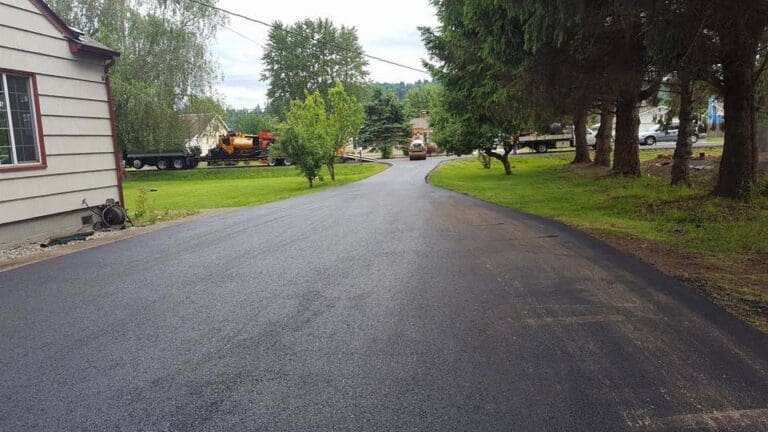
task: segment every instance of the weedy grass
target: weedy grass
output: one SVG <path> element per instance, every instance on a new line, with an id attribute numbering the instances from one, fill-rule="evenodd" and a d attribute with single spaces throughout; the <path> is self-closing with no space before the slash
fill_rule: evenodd
<path id="1" fill-rule="evenodd" d="M 764 176 L 752 199 L 741 201 L 714 197 L 710 193 L 714 185 L 716 169 L 692 173 L 692 187 L 672 187 L 665 178 L 645 174 L 638 178 L 614 177 L 604 168 L 569 165 L 572 155 L 566 154 L 512 157 L 513 174 L 505 177 L 500 164 L 494 163 L 493 169 L 484 169 L 476 159 L 464 159 L 445 163 L 432 173 L 430 180 L 435 185 L 508 207 L 558 220 L 592 233 L 681 277 L 696 279 L 696 285 L 707 286 L 701 290 L 728 309 L 768 332 L 768 176 Z M 674 150 L 651 150 L 640 152 L 645 165 L 654 166 L 659 154 L 670 155 Z M 637 246 L 641 242 L 649 242 L 656 246 L 647 249 L 665 257 L 644 256 Z M 721 149 L 694 149 L 694 155 L 703 150 L 710 156 L 720 156 Z"/>

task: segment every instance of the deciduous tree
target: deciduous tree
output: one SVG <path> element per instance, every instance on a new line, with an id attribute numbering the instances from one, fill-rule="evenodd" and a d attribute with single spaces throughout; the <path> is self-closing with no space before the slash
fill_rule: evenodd
<path id="1" fill-rule="evenodd" d="M 329 128 L 325 102 L 321 94 L 317 91 L 307 94 L 304 100 L 298 99 L 290 102 L 290 108 L 286 114 L 286 121 L 280 126 L 278 141 L 270 149 L 270 158 L 285 157 L 291 159 L 307 180 L 310 188 L 314 186 L 314 180 L 321 176 L 321 169 L 327 161 L 328 154 Z"/>
<path id="2" fill-rule="evenodd" d="M 332 180 L 335 180 L 335 174 L 334 163 L 338 153 L 341 149 L 358 136 L 364 117 L 362 105 L 352 96 L 347 94 L 342 83 L 338 81 L 334 87 L 329 90 L 328 137 L 329 156 L 326 163 Z"/>
<path id="3" fill-rule="evenodd" d="M 270 100 L 270 110 L 282 118 L 291 100 L 304 98 L 306 92 L 318 91 L 327 100 L 329 90 L 338 82 L 342 82 L 347 92 L 359 98 L 366 92 L 367 62 L 363 54 L 363 50 L 358 41 L 357 31 L 354 27 L 336 26 L 328 19 L 308 19 L 289 25 L 276 21 L 269 33 L 267 45 L 263 55 L 264 69 L 262 79 L 269 82 L 267 95 Z"/>

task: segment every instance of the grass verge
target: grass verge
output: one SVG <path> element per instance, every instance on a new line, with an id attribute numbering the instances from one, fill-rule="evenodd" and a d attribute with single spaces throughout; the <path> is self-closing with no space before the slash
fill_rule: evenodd
<path id="1" fill-rule="evenodd" d="M 665 178 L 646 174 L 639 178 L 620 178 L 610 176 L 605 168 L 569 165 L 572 155 L 512 157 L 513 175 L 504 176 L 498 163 L 491 170 L 483 169 L 478 161 L 465 159 L 442 164 L 429 178 L 433 184 L 508 207 L 558 220 L 591 233 L 681 279 L 696 287 L 726 309 L 768 333 L 768 179 L 763 178 L 762 189 L 751 201 L 733 201 L 708 195 L 713 187 L 715 169 L 694 172 L 692 187 L 671 187 Z M 672 150 L 640 152 L 646 168 L 659 168 L 659 153 L 671 154 Z M 720 149 L 706 149 L 707 156 L 719 156 Z"/>
<path id="2" fill-rule="evenodd" d="M 133 220 L 139 224 L 146 224 L 194 214 L 204 209 L 239 207 L 262 204 L 346 184 L 363 179 L 384 170 L 386 165 L 368 163 L 366 164 L 340 164 L 336 166 L 336 180 L 332 181 L 324 170 L 324 180 L 316 182 L 314 188 L 310 189 L 295 167 L 274 167 L 201 169 L 178 171 L 140 171 L 128 173 L 124 186 L 126 205 Z"/>

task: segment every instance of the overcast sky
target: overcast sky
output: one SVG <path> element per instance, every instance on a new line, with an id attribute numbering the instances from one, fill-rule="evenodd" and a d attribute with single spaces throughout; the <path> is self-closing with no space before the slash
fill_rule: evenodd
<path id="1" fill-rule="evenodd" d="M 429 0 L 357 0 L 276 0 L 255 2 L 246 0 L 219 0 L 220 7 L 268 22 L 276 20 L 290 23 L 306 18 L 330 18 L 336 25 L 356 26 L 361 44 L 366 53 L 416 67 L 421 69 L 421 59 L 428 57 L 417 30 L 417 26 L 434 26 L 437 22 Z M 221 29 L 214 44 L 214 54 L 218 59 L 224 79 L 217 87 L 218 92 L 229 106 L 237 108 L 254 108 L 257 104 L 264 106 L 267 84 L 258 80 L 262 71 L 261 59 L 263 48 L 228 29 Z M 428 75 L 369 60 L 370 78 L 375 81 L 390 82 L 411 82 L 421 79 L 429 79 Z M 263 45 L 267 40 L 268 28 L 239 18 L 231 17 L 228 27 Z"/>

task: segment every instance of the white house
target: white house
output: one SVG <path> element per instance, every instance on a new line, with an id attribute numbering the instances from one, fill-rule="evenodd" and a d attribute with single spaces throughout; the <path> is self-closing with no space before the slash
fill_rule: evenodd
<path id="1" fill-rule="evenodd" d="M 228 125 L 218 114 L 185 114 L 180 116 L 187 133 L 185 147 L 189 148 L 194 147 L 198 147 L 201 151 L 201 155 L 206 156 L 210 150 L 216 146 L 221 135 L 226 135 L 229 131 Z"/>
<path id="2" fill-rule="evenodd" d="M 70 234 L 94 223 L 94 216 L 84 205 L 96 206 L 110 200 L 122 202 L 121 161 L 116 145 L 109 77 L 109 69 L 115 62 L 117 53 L 70 28 L 41 0 L 0 0 L 0 246 L 38 240 L 58 234 Z"/>

